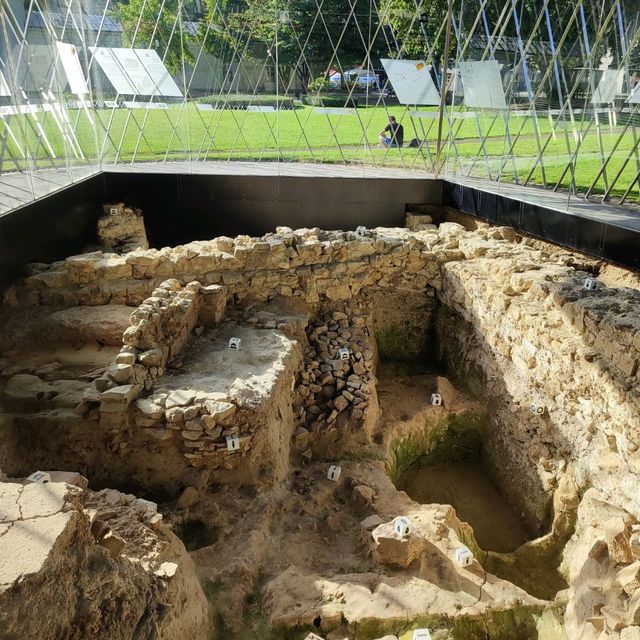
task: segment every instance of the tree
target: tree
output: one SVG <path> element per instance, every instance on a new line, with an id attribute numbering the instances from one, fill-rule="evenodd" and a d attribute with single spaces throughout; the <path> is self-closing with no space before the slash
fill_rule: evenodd
<path id="1" fill-rule="evenodd" d="M 369 50 L 378 51 L 382 40 L 377 13 L 370 14 L 370 0 L 235 0 L 229 3 L 218 0 L 207 0 L 209 33 L 213 22 L 217 25 L 216 34 L 226 33 L 222 36 L 226 40 L 228 51 L 235 51 L 258 60 L 265 60 L 274 67 L 277 59 L 280 77 L 288 79 L 290 70 L 294 69 L 299 80 L 305 89 L 313 74 L 326 73 L 331 66 L 346 70 L 357 64 L 370 63 L 368 59 Z M 215 35 L 203 42 L 207 51 L 217 56 L 222 49 L 219 35 Z"/>
<path id="2" fill-rule="evenodd" d="M 188 39 L 181 26 L 186 14 L 180 13 L 184 8 L 184 4 L 177 0 L 129 0 L 128 3 L 116 3 L 115 8 L 116 16 L 123 28 L 123 45 L 139 48 L 150 48 L 156 50 L 158 54 L 165 64 L 170 73 L 174 74 L 182 69 L 183 61 L 192 63 L 193 57 L 187 46 Z"/>

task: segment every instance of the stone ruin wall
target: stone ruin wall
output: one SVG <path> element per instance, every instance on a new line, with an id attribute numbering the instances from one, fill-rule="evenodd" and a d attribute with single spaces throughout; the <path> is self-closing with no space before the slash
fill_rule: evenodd
<path id="1" fill-rule="evenodd" d="M 471 261 L 446 264 L 441 300 L 467 322 L 466 342 L 464 331 L 448 330 L 445 341 L 463 350 L 469 364 L 474 364 L 483 372 L 492 406 L 494 426 L 486 441 L 489 459 L 498 479 L 535 528 L 549 521 L 550 496 L 569 465 L 579 487 L 596 486 L 608 498 L 633 513 L 639 513 L 640 505 L 636 489 L 639 455 L 640 396 L 637 383 L 640 342 L 637 312 L 640 294 L 637 290 L 604 288 L 588 293 L 583 286 L 585 275 L 567 266 L 545 264 L 540 260 L 524 261 L 489 251 Z M 532 403 L 543 407 L 542 415 L 534 415 L 531 411 Z"/>
<path id="2" fill-rule="evenodd" d="M 595 291 L 584 290 L 584 258 L 536 243 L 519 242 L 511 229 L 482 227 L 470 233 L 455 223 L 413 232 L 403 229 L 378 229 L 362 240 L 350 233 L 281 229 L 260 239 L 224 238 L 158 250 L 138 250 L 123 256 L 99 253 L 75 256 L 48 267 L 37 265 L 29 276 L 6 293 L 7 304 L 58 306 L 124 304 L 136 307 L 121 350 L 107 374 L 99 378 L 80 411 L 97 448 L 107 443 L 108 463 L 140 482 L 161 482 L 168 468 L 173 482 L 207 483 L 212 467 L 225 482 L 242 468 L 255 467 L 260 472 L 242 481 L 270 481 L 284 473 L 290 437 L 298 423 L 292 445 L 302 455 L 314 439 L 313 452 L 321 454 L 323 438 L 343 439 L 346 418 L 362 422 L 360 433 L 366 439 L 377 416 L 375 389 L 376 329 L 390 329 L 384 305 L 396 311 L 406 293 L 407 306 L 426 319 L 439 314 L 437 343 L 458 378 L 483 391 L 493 419 L 484 444 L 497 481 L 533 527 L 542 532 L 549 521 L 553 493 L 567 475 L 572 475 L 579 492 L 589 491 L 578 512 L 578 529 L 569 546 L 580 556 L 595 557 L 593 522 L 601 517 L 602 503 L 613 514 L 600 534 L 609 550 L 607 571 L 614 575 L 639 563 L 640 534 L 633 527 L 640 514 L 637 495 L 640 406 L 637 379 L 640 349 L 637 290 L 601 287 Z M 234 309 L 245 309 L 238 322 L 281 331 L 302 346 L 302 353 L 290 347 L 268 409 L 253 412 L 228 399 L 162 394 L 148 395 L 170 359 L 182 353 L 199 326 L 214 327 Z M 574 596 L 568 627 L 580 638 L 591 596 L 576 595 L 588 573 L 576 562 L 568 567 Z M 220 448 L 220 438 L 228 428 L 247 429 L 248 446 L 235 462 Z M 127 425 L 123 432 L 103 414 L 122 386 L 134 389 L 116 423 Z M 599 618 L 622 616 L 626 624 L 636 623 L 636 604 L 623 599 L 607 605 Z M 246 311 L 253 305 L 277 301 L 290 309 L 290 318 L 266 317 Z M 360 343 L 346 370 L 335 362 L 337 349 L 357 332 Z M 64 431 L 65 424 L 56 426 L 64 447 L 71 449 L 70 464 L 82 454 Z M 283 456 L 275 467 L 263 464 L 277 447 Z M 629 594 L 635 593 L 634 580 L 619 576 Z M 531 404 L 541 407 L 540 415 L 531 413 Z M 424 335 L 410 335 L 408 341 L 426 339 Z"/>
<path id="3" fill-rule="evenodd" d="M 634 387 L 640 348 L 631 311 L 640 294 L 632 289 L 586 292 L 582 285 L 587 274 L 573 268 L 576 258 L 567 252 L 546 252 L 513 242 L 514 232 L 506 228 L 486 228 L 471 232 L 452 222 L 414 233 L 404 229 L 379 229 L 363 241 L 350 233 L 281 229 L 260 239 L 224 238 L 157 250 L 137 250 L 124 256 L 98 253 L 74 256 L 33 274 L 7 292 L 7 303 L 54 305 L 143 304 L 132 316 L 143 321 L 155 303 L 154 289 L 169 277 L 194 290 L 213 290 L 218 298 L 225 291 L 228 304 L 245 304 L 277 298 L 292 299 L 311 316 L 321 300 L 334 305 L 385 300 L 385 292 L 406 292 L 407 299 L 429 308 L 435 295 L 469 325 L 472 348 L 464 347 L 469 361 L 476 364 L 490 382 L 487 391 L 495 410 L 494 425 L 486 443 L 490 459 L 503 486 L 533 524 L 548 523 L 551 493 L 568 464 L 576 464 L 581 484 L 593 482 L 636 513 L 640 507 L 628 486 L 620 492 L 612 490 L 612 468 L 635 479 L 637 439 L 631 426 L 638 423 L 638 393 Z M 123 347 L 116 371 L 130 367 L 129 346 Z M 460 337 L 444 332 L 439 342 L 451 345 Z M 532 401 L 545 407 L 540 418 L 530 413 Z M 125 344 L 138 330 L 134 325 L 125 333 Z"/>

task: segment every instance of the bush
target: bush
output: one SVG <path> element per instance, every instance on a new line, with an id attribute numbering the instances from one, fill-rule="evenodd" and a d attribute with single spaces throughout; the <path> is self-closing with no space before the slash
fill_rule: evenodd
<path id="1" fill-rule="evenodd" d="M 331 84 L 327 77 L 319 76 L 309 83 L 308 90 L 311 92 L 317 93 L 323 91 L 327 91 L 331 89 Z"/>
<path id="2" fill-rule="evenodd" d="M 322 95 L 319 96 L 307 94 L 302 99 L 303 103 L 307 105 L 325 107 L 337 107 L 341 108 L 345 107 L 350 108 L 357 108 L 358 104 L 358 100 L 344 95 L 330 95 L 332 96 Z"/>

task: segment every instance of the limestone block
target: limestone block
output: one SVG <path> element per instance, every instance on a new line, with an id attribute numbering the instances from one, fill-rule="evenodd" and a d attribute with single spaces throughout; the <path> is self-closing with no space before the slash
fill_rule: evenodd
<path id="1" fill-rule="evenodd" d="M 352 296 L 350 288 L 348 283 L 344 282 L 339 283 L 335 282 L 337 283 L 331 285 L 326 288 L 325 294 L 329 299 L 334 301 L 350 299 Z"/>
<path id="2" fill-rule="evenodd" d="M 122 385 L 114 387 L 103 392 L 101 396 L 101 402 L 100 411 L 109 413 L 114 412 L 124 411 L 137 396 L 141 387 L 137 385 Z"/>
<path id="3" fill-rule="evenodd" d="M 608 606 L 601 607 L 601 613 L 604 618 L 607 630 L 619 631 L 626 626 L 625 619 L 625 612 L 621 609 Z"/>
<path id="4" fill-rule="evenodd" d="M 223 424 L 228 423 L 228 419 L 236 412 L 236 406 L 229 402 L 210 400 L 206 400 L 204 404 L 209 414 L 214 421 L 219 424 Z"/>
<path id="5" fill-rule="evenodd" d="M 161 349 L 150 349 L 140 353 L 138 356 L 138 361 L 142 364 L 148 367 L 157 366 L 161 366 L 164 362 L 164 355 Z"/>
<path id="6" fill-rule="evenodd" d="M 96 277 L 97 262 L 102 256 L 102 252 L 94 252 L 92 253 L 84 254 L 70 257 L 66 259 L 66 268 L 70 281 L 77 284 L 87 284 L 93 282 Z"/>
<path id="7" fill-rule="evenodd" d="M 98 277 L 104 278 L 106 280 L 115 280 L 127 278 L 132 276 L 132 269 L 131 265 L 127 264 L 125 258 L 115 257 L 106 257 L 112 254 L 104 254 L 104 257 L 97 262 L 97 271 Z"/>
<path id="8" fill-rule="evenodd" d="M 114 381 L 120 384 L 125 383 L 132 381 L 133 374 L 134 370 L 133 366 L 126 364 L 115 364 L 110 370 L 110 374 Z"/>
<path id="9" fill-rule="evenodd" d="M 628 627 L 624 629 L 620 632 L 620 640 L 640 640 L 640 626 L 634 626 L 632 627 Z"/>
<path id="10" fill-rule="evenodd" d="M 164 412 L 163 407 L 158 405 L 150 399 L 137 399 L 135 405 L 137 410 L 141 412 L 145 416 L 151 419 L 159 419 L 163 416 Z"/>
<path id="11" fill-rule="evenodd" d="M 640 561 L 636 561 L 618 571 L 615 578 L 615 584 L 621 587 L 628 596 L 632 596 L 634 592 L 640 588 Z"/>
<path id="12" fill-rule="evenodd" d="M 222 319 L 226 305 L 227 290 L 226 287 L 218 285 L 211 285 L 201 288 L 201 304 L 198 320 L 207 326 L 211 326 L 217 324 Z"/>
<path id="13" fill-rule="evenodd" d="M 625 521 L 621 516 L 610 518 L 603 525 L 610 556 L 613 561 L 617 564 L 627 564 L 634 560 L 629 541 L 630 531 L 628 531 Z"/>
<path id="14" fill-rule="evenodd" d="M 628 626 L 635 625 L 640 625 L 640 590 L 637 590 L 630 599 L 627 605 L 627 612 L 626 621 Z"/>
<path id="15" fill-rule="evenodd" d="M 175 407 L 184 407 L 194 402 L 196 395 L 195 391 L 191 390 L 177 390 L 170 393 L 166 400 L 165 408 L 169 409 Z"/>
<path id="16" fill-rule="evenodd" d="M 2 552 L 4 561 L 0 565 L 0 591 L 3 591 L 15 583 L 41 571 L 44 567 L 57 541 L 68 527 L 72 527 L 78 516 L 72 512 L 58 512 L 47 517 L 38 519 L 29 527 L 23 526 L 14 526 L 7 528 L 2 537 Z M 40 487 L 44 485 L 33 485 Z"/>
<path id="17" fill-rule="evenodd" d="M 424 543 L 424 539 L 412 534 L 404 537 L 396 532 L 394 528 L 394 520 L 377 526 L 372 532 L 374 544 L 374 558 L 382 564 L 397 567 L 407 568 L 420 558 L 425 549 Z"/>
<path id="18" fill-rule="evenodd" d="M 123 365 L 134 365 L 136 361 L 136 351 L 130 347 L 126 347 L 126 349 L 131 349 L 128 351 L 122 351 L 116 356 L 115 363 Z"/>

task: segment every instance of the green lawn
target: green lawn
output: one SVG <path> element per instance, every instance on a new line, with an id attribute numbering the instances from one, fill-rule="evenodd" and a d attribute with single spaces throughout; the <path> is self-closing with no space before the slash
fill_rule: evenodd
<path id="1" fill-rule="evenodd" d="M 14 160 L 6 153 L 2 171 L 33 167 L 64 166 L 66 157 L 72 163 L 107 163 L 182 159 L 247 160 L 348 163 L 433 170 L 437 124 L 436 118 L 411 118 L 406 107 L 399 106 L 390 110 L 405 126 L 405 142 L 415 137 L 428 140 L 427 148 L 377 149 L 377 134 L 387 123 L 387 111 L 382 107 L 359 108 L 351 115 L 321 115 L 309 107 L 273 112 L 257 112 L 225 110 L 202 111 L 192 102 L 185 106 L 175 105 L 166 110 L 94 110 L 90 119 L 84 111 L 69 111 L 71 130 L 76 129 L 76 140 L 63 135 L 52 113 L 37 113 L 38 125 L 31 116 L 10 116 L 0 123 L 0 130 L 8 125 L 16 140 L 7 139 L 7 147 Z M 455 119 L 451 128 L 444 122 L 445 171 L 514 182 L 527 180 L 533 184 L 556 185 L 569 158 L 580 144 L 575 167 L 575 181 L 578 191 L 584 192 L 591 185 L 601 165 L 600 157 L 609 155 L 623 127 L 601 126 L 600 140 L 594 125 L 587 131 L 588 123 L 567 124 L 554 131 L 547 117 L 538 117 L 539 141 L 532 118 L 511 117 L 509 121 L 510 144 L 504 119 L 486 114 L 479 118 Z M 618 146 L 607 172 L 610 179 L 617 173 L 634 145 L 633 133 L 628 132 Z M 638 171 L 635 157 L 624 169 L 613 191 L 614 195 L 622 195 Z M 544 144 L 544 170 L 535 162 Z M 567 172 L 559 186 L 569 188 L 571 173 Z M 637 184 L 629 199 L 640 201 Z M 40 125 L 49 143 L 49 148 L 37 132 Z M 479 133 L 488 137 L 484 147 L 480 144 Z M 600 179 L 595 192 L 603 191 L 604 181 Z M 24 162 L 21 151 L 29 157 L 29 163 Z M 422 107 L 421 111 L 434 113 L 433 109 Z"/>

